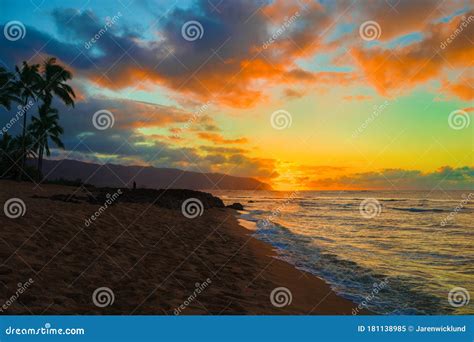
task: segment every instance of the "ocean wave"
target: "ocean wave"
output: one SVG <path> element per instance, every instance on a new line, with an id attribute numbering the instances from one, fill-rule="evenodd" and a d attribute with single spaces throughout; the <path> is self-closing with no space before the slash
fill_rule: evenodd
<path id="1" fill-rule="evenodd" d="M 365 302 L 367 297 L 373 290 L 375 284 L 385 281 L 389 284 L 387 288 L 380 291 L 376 297 L 366 304 L 366 308 L 376 313 L 383 314 L 419 314 L 448 313 L 446 309 L 441 310 L 439 299 L 429 294 L 413 290 L 418 287 L 409 277 L 390 277 L 361 266 L 357 262 L 340 258 L 337 254 L 324 252 L 314 242 L 318 240 L 332 241 L 330 239 L 320 238 L 309 238 L 293 232 L 288 228 L 275 222 L 269 221 L 264 224 L 262 220 L 257 220 L 257 229 L 253 236 L 271 245 L 278 252 L 278 258 L 292 264 L 298 269 L 311 273 L 325 280 L 335 292 L 341 296 L 359 304 Z"/>
<path id="2" fill-rule="evenodd" d="M 473 210 L 468 204 L 449 218 L 443 227 L 440 221 L 452 213 L 459 203 L 451 199 L 458 197 L 458 193 L 427 199 L 430 193 L 404 193 L 397 199 L 398 193 L 390 192 L 378 192 L 370 196 L 378 199 L 384 208 L 378 217 L 368 220 L 360 214 L 359 206 L 365 195 L 361 193 L 342 196 L 323 195 L 319 193 L 288 203 L 286 198 L 254 198 L 255 203 L 246 206 L 247 212 L 240 218 L 254 222 L 253 236 L 273 247 L 280 259 L 287 261 L 296 268 L 309 272 L 324 280 L 340 295 L 356 303 L 362 303 L 372 290 L 374 283 L 386 278 L 391 285 L 366 306 L 373 312 L 383 314 L 444 314 L 465 312 L 451 307 L 446 299 L 445 289 L 450 286 L 451 274 L 466 274 L 467 282 L 472 280 L 472 268 L 468 267 L 474 256 L 468 247 L 473 236 L 471 214 Z M 447 239 L 436 240 L 436 249 L 431 248 L 434 243 L 425 237 L 440 234 Z"/>

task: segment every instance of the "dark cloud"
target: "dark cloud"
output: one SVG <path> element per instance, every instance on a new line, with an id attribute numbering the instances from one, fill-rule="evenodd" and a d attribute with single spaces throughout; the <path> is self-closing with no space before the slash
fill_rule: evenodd
<path id="1" fill-rule="evenodd" d="M 211 117 L 207 115 L 193 119 L 193 113 L 189 113 L 178 108 L 122 99 L 100 98 L 90 97 L 86 100 L 77 102 L 75 108 L 67 108 L 60 103 L 54 102 L 60 113 L 60 123 L 64 130 L 63 141 L 67 150 L 53 149 L 52 158 L 66 158 L 98 163 L 113 163 L 125 165 L 149 165 L 157 167 L 177 168 L 194 171 L 227 173 L 232 175 L 258 177 L 264 180 L 273 174 L 274 165 L 272 161 L 248 157 L 248 151 L 244 149 L 202 146 L 190 147 L 186 145 L 186 136 L 194 137 L 196 130 L 204 130 L 208 126 L 217 127 Z M 98 130 L 93 123 L 94 113 L 105 109 L 113 115 L 114 125 L 104 130 Z M 179 131 L 184 137 L 184 143 L 165 134 L 144 134 L 139 128 L 161 129 L 167 133 L 169 126 L 184 127 L 188 122 L 192 123 L 186 128 Z M 15 110 L 8 112 L 0 108 L 0 122 L 1 128 L 15 116 Z M 9 133 L 15 135 L 21 132 L 21 120 L 14 124 Z M 29 112 L 29 119 L 33 115 L 37 115 L 37 104 Z M 227 142 L 239 143 L 244 140 L 227 140 L 218 135 Z"/>

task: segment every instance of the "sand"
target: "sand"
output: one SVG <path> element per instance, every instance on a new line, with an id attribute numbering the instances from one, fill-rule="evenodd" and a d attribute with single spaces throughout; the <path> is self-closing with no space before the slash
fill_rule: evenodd
<path id="1" fill-rule="evenodd" d="M 33 190 L 34 184 L 0 180 L 0 310 L 0 314 L 143 314 L 147 315 L 232 314 L 256 315 L 303 314 L 349 314 L 356 305 L 336 295 L 324 281 L 308 273 L 300 271 L 287 263 L 276 259 L 271 247 L 253 238 L 250 231 L 238 224 L 235 210 L 224 208 L 206 209 L 202 216 L 192 219 L 184 217 L 180 210 L 165 209 L 148 203 L 119 203 L 108 208 L 88 227 L 84 223 L 101 206 L 87 203 L 67 203 L 33 196 L 47 197 L 57 194 L 70 194 L 77 190 L 74 186 L 42 185 Z M 25 215 L 15 219 L 4 216 L 3 204 L 11 198 L 21 198 L 27 207 Z M 272 290 L 283 286 L 291 292 L 292 302 L 282 307 L 275 307 L 270 300 Z M 114 301 L 103 307 L 95 305 L 92 297 L 95 290 L 101 287 L 112 289 Z M 17 290 L 29 284 L 21 293 Z"/>

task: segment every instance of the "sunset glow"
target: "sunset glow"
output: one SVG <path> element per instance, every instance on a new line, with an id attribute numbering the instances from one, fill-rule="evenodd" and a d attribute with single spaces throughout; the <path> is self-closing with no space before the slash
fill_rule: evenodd
<path id="1" fill-rule="evenodd" d="M 21 40 L 1 40 L 2 66 L 10 68 L 24 60 L 39 62 L 52 54 L 74 74 L 73 85 L 78 94 L 75 108 L 66 108 L 59 103 L 66 150 L 53 149 L 53 158 L 130 165 L 150 165 L 258 178 L 278 190 L 303 189 L 433 189 L 442 181 L 442 189 L 465 189 L 472 185 L 474 174 L 474 131 L 473 114 L 474 84 L 473 61 L 474 13 L 471 1 L 402 1 L 394 8 L 382 0 L 363 8 L 355 2 L 309 1 L 224 1 L 217 5 L 204 1 L 135 2 L 129 10 L 119 10 L 110 2 L 94 3 L 75 1 L 73 10 L 65 1 L 50 1 L 39 9 L 10 6 L 1 10 L 0 19 L 2 26 L 21 17 L 27 33 Z M 114 126 L 100 132 L 92 124 L 92 115 L 101 109 L 113 113 Z M 198 37 L 186 36 L 185 23 L 197 21 Z"/>

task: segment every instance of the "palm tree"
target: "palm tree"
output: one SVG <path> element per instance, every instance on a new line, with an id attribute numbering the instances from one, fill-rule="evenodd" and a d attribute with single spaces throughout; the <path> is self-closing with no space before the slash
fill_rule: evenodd
<path id="1" fill-rule="evenodd" d="M 56 58 L 49 58 L 43 64 L 40 71 L 40 64 L 30 65 L 24 61 L 21 70 L 16 66 L 16 75 L 15 88 L 19 95 L 20 103 L 26 106 L 29 100 L 41 98 L 48 108 L 51 106 L 53 95 L 57 96 L 66 106 L 74 106 L 74 102 L 75 94 L 73 90 L 66 82 L 72 79 L 72 73 L 60 65 L 56 64 Z M 23 119 L 22 146 L 23 157 L 20 166 L 24 169 L 27 157 L 26 142 L 27 115 L 26 110 Z M 21 171 L 18 178 L 21 180 Z"/>
<path id="2" fill-rule="evenodd" d="M 65 105 L 74 107 L 74 102 L 75 94 L 73 89 L 66 82 L 72 79 L 72 73 L 60 65 L 56 64 L 56 58 L 52 57 L 45 61 L 42 67 L 42 84 L 40 92 L 43 101 L 51 104 L 54 93 Z"/>
<path id="3" fill-rule="evenodd" d="M 14 144 L 14 140 L 10 134 L 4 133 L 0 142 L 0 178 L 6 177 L 9 172 L 12 168 L 12 164 L 10 159 L 14 152 L 15 148 Z"/>
<path id="4" fill-rule="evenodd" d="M 15 67 L 16 73 L 16 79 L 14 82 L 14 87 L 19 96 L 20 102 L 23 106 L 24 109 L 23 120 L 22 139 L 21 148 L 22 153 L 21 168 L 24 169 L 27 155 L 26 146 L 27 110 L 27 106 L 30 99 L 36 100 L 38 95 L 40 84 L 41 86 L 41 77 L 39 73 L 39 64 L 30 65 L 24 60 L 21 70 L 18 66 Z M 22 172 L 19 172 L 19 178 L 21 181 Z"/>
<path id="5" fill-rule="evenodd" d="M 58 122 L 59 118 L 57 109 L 50 107 L 49 103 L 45 102 L 40 107 L 38 111 L 39 117 L 33 117 L 29 129 L 32 135 L 36 140 L 35 149 L 37 150 L 38 162 L 38 175 L 41 179 L 43 157 L 45 153 L 50 157 L 49 139 L 53 142 L 60 148 L 64 148 L 64 145 L 59 137 L 63 134 L 63 129 Z"/>
<path id="6" fill-rule="evenodd" d="M 9 111 L 11 107 L 11 102 L 15 101 L 18 102 L 19 100 L 17 96 L 18 92 L 13 81 L 13 74 L 8 71 L 4 68 L 0 66 L 0 105 L 4 107 Z"/>
<path id="7" fill-rule="evenodd" d="M 7 133 L 5 133 L 0 141 L 0 178 L 16 178 L 19 174 L 23 172 L 19 164 L 23 157 L 22 144 L 23 146 L 23 137 L 19 136 L 13 137 Z M 34 146 L 33 139 L 31 135 L 27 133 L 25 139 L 26 153 L 27 157 L 33 158 L 37 156 L 34 151 Z"/>

